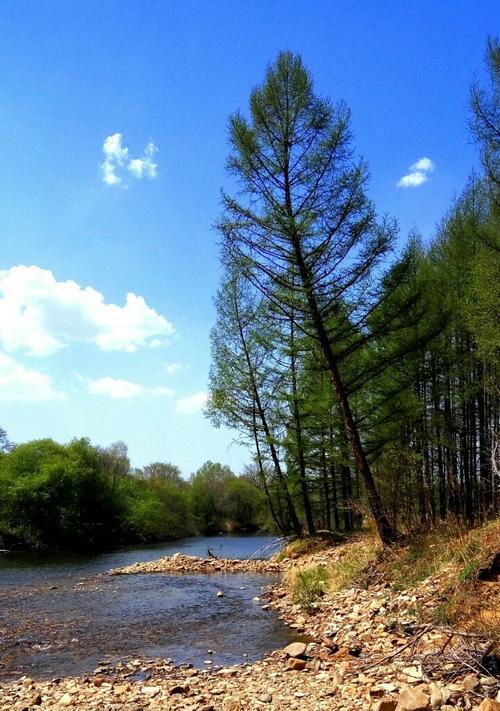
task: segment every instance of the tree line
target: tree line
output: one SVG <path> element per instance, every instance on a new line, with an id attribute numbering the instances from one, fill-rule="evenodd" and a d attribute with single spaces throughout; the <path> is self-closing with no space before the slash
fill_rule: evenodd
<path id="1" fill-rule="evenodd" d="M 278 531 L 314 534 L 318 529 L 355 530 L 369 514 L 384 544 L 393 543 L 399 532 L 433 526 L 451 516 L 471 524 L 500 513 L 499 419 L 500 213 L 500 44 L 492 38 L 486 47 L 490 87 L 472 83 L 470 128 L 481 154 L 482 172 L 471 176 L 461 196 L 453 202 L 430 243 L 414 231 L 399 252 L 397 221 L 379 216 L 367 194 L 368 172 L 366 161 L 355 157 L 348 106 L 315 95 L 312 78 L 298 55 L 283 51 L 267 70 L 263 83 L 251 92 L 248 117 L 237 111 L 229 120 L 230 152 L 227 165 L 235 187 L 232 194 L 223 191 L 223 211 L 218 224 L 223 275 L 216 298 L 217 320 L 211 335 L 212 353 L 208 414 L 214 424 L 234 428 L 253 452 L 253 471 Z"/>
<path id="2" fill-rule="evenodd" d="M 262 495 L 249 476 L 237 477 L 229 468 L 218 463 L 206 462 L 188 481 L 183 479 L 178 467 L 170 463 L 157 462 L 140 469 L 132 469 L 124 442 L 118 442 L 108 447 L 93 446 L 88 439 L 76 439 L 67 444 L 60 444 L 50 439 L 37 440 L 13 446 L 2 429 L 0 436 L 0 548 L 38 550 L 103 548 L 112 545 L 168 540 L 199 534 L 239 531 L 254 531 L 270 525 Z"/>

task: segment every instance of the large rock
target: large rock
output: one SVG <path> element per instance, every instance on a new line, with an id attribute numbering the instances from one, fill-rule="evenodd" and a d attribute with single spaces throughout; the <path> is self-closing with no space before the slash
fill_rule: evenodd
<path id="1" fill-rule="evenodd" d="M 404 688 L 400 693 L 398 701 L 399 701 L 398 708 L 401 711 L 425 711 L 429 706 L 429 697 L 417 688 Z"/>
<path id="2" fill-rule="evenodd" d="M 285 647 L 283 651 L 290 657 L 295 658 L 299 657 L 305 654 L 307 646 L 305 643 L 298 642 L 294 642 Z"/>

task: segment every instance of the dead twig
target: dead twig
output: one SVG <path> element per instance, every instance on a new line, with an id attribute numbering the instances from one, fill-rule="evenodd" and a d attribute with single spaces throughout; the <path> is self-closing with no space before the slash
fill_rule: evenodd
<path id="1" fill-rule="evenodd" d="M 427 625 L 416 635 L 410 639 L 408 643 L 399 648 L 389 655 L 366 666 L 361 667 L 358 671 L 365 671 L 374 668 L 383 664 L 386 662 L 391 660 L 396 657 L 404 651 L 409 647 L 414 646 L 419 639 L 433 628 L 433 625 Z"/>

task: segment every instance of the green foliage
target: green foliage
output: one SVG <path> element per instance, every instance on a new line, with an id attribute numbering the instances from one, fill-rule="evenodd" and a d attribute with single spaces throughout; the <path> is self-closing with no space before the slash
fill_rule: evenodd
<path id="1" fill-rule="evenodd" d="M 0 484 L 2 488 L 2 496 L 0 500 L 0 532 L 7 545 L 26 545 L 32 548 L 70 547 L 99 545 L 112 538 L 125 511 L 125 503 L 117 490 L 113 495 L 110 482 L 100 471 L 98 451 L 85 439 L 76 440 L 65 446 L 46 439 L 20 445 L 0 461 Z"/>
<path id="2" fill-rule="evenodd" d="M 292 585 L 292 591 L 294 602 L 303 609 L 309 612 L 314 609 L 314 605 L 326 592 L 330 578 L 330 574 L 327 568 L 322 565 L 317 565 L 300 570 L 295 574 Z"/>
<path id="3" fill-rule="evenodd" d="M 179 538 L 199 532 L 217 532 L 223 530 L 254 530 L 265 520 L 260 492 L 247 480 L 238 478 L 226 467 L 208 462 L 193 478 L 192 486 L 180 478 L 178 469 L 172 465 L 151 465 L 147 479 L 132 475 L 125 445 L 119 442 L 106 449 L 95 447 L 86 439 L 74 440 L 65 446 L 46 438 L 22 444 L 0 456 L 0 540 L 5 548 L 54 549 L 94 548 L 137 541 L 155 541 Z"/>
<path id="4" fill-rule="evenodd" d="M 199 532 L 210 534 L 225 531 L 254 531 L 266 520 L 265 509 L 262 494 L 251 482 L 243 477 L 239 478 L 226 466 L 208 461 L 191 477 L 190 488 L 192 510 Z"/>

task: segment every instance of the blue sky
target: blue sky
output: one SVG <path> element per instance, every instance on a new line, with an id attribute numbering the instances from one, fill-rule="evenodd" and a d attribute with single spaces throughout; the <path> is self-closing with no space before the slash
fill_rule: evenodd
<path id="1" fill-rule="evenodd" d="M 427 240 L 479 160 L 467 130 L 468 88 L 474 74 L 484 80 L 485 37 L 499 29 L 500 5 L 487 0 L 426 2 L 305 0 L 125 2 L 4 0 L 0 5 L 0 195 L 2 207 L 0 269 L 0 423 L 14 441 L 50 436 L 62 442 L 83 435 L 104 446 L 121 438 L 128 444 L 132 463 L 138 467 L 156 460 L 176 462 L 187 476 L 208 459 L 223 461 L 239 471 L 250 456 L 243 448 L 231 444 L 233 433 L 213 429 L 201 413 L 210 362 L 209 332 L 214 320 L 212 300 L 219 276 L 216 236 L 212 227 L 220 208 L 220 188 L 231 185 L 224 168 L 227 151 L 227 116 L 236 109 L 246 110 L 250 89 L 262 80 L 265 68 L 281 48 L 299 52 L 313 75 L 317 93 L 345 99 L 352 109 L 356 149 L 370 162 L 370 194 L 380 211 L 399 218 L 402 242 L 415 225 Z"/>

